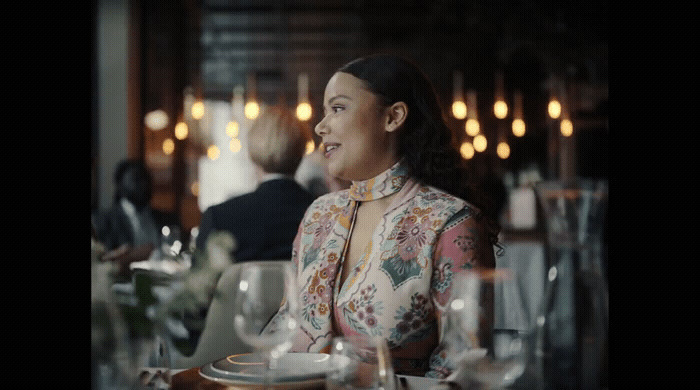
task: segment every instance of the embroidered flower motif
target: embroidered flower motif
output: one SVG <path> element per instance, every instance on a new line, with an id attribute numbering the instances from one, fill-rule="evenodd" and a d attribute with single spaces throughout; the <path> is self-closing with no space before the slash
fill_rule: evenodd
<path id="1" fill-rule="evenodd" d="M 433 279 L 432 283 L 434 289 L 440 293 L 444 293 L 450 285 L 453 277 L 452 266 L 452 261 L 448 259 L 440 263 L 440 265 L 433 270 Z"/>
<path id="2" fill-rule="evenodd" d="M 459 235 L 461 236 L 457 236 L 457 238 L 453 240 L 453 242 L 462 252 L 466 252 L 467 250 L 474 249 L 474 238 L 471 236 L 463 236 Z"/>
<path id="3" fill-rule="evenodd" d="M 409 337 L 405 341 L 418 340 L 425 336 L 433 327 L 427 325 L 427 319 L 429 318 L 432 308 L 427 297 L 419 293 L 415 293 L 411 298 L 411 306 L 407 309 L 402 306 L 397 311 L 394 319 L 398 320 L 396 327 L 391 329 L 390 339 L 398 345 L 405 337 Z"/>

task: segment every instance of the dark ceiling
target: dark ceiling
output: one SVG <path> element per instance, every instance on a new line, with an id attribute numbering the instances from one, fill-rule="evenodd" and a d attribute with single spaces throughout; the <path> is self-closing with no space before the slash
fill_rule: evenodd
<path id="1" fill-rule="evenodd" d="M 230 99 L 235 85 L 245 85 L 249 73 L 256 77 L 259 98 L 270 103 L 282 95 L 291 102 L 296 102 L 296 77 L 301 72 L 309 73 L 312 99 L 322 95 L 325 84 L 336 68 L 355 57 L 376 52 L 393 52 L 410 57 L 424 69 L 441 95 L 451 96 L 453 69 L 464 72 L 465 89 L 492 90 L 495 70 L 504 70 L 506 86 L 523 90 L 539 88 L 546 77 L 553 74 L 592 83 L 607 83 L 607 9 L 596 2 L 566 1 L 553 3 L 516 0 L 465 1 L 449 0 L 421 1 L 361 1 L 315 0 L 293 1 L 267 0 L 226 1 L 222 0 L 202 0 L 199 48 L 202 91 L 205 98 Z"/>

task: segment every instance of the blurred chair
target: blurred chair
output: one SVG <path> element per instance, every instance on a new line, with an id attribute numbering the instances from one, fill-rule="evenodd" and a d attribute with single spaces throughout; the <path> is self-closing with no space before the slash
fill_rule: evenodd
<path id="1" fill-rule="evenodd" d="M 231 264 L 222 274 L 216 286 L 216 292 L 206 315 L 204 326 L 193 354 L 189 356 L 178 356 L 175 360 L 173 368 L 178 369 L 183 369 L 201 366 L 233 354 L 253 352 L 252 348 L 240 340 L 234 328 L 234 311 L 233 307 L 237 289 L 235 284 L 242 265 L 252 261 L 241 263 Z M 286 263 L 291 260 L 258 260 L 257 262 L 273 262 Z M 271 283 L 269 288 L 282 290 L 283 286 L 278 283 Z"/>

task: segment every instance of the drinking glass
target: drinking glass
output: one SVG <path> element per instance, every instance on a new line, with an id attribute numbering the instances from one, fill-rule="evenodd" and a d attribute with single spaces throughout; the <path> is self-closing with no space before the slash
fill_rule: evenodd
<path id="1" fill-rule="evenodd" d="M 260 374 L 266 387 L 275 378 L 276 360 L 289 350 L 292 344 L 292 337 L 298 325 L 297 313 L 298 309 L 297 293 L 295 277 L 291 262 L 271 262 L 250 262 L 242 263 L 236 286 L 237 286 L 236 297 L 234 301 L 234 328 L 241 340 L 253 348 L 263 361 L 264 365 L 255 365 L 251 368 L 261 370 L 255 373 Z"/>
<path id="2" fill-rule="evenodd" d="M 390 354 L 386 340 L 378 336 L 347 335 L 343 336 L 336 336 L 332 341 L 330 364 L 331 370 L 326 379 L 326 390 L 350 389 L 356 390 L 363 389 L 377 389 L 392 390 L 396 389 L 395 377 Z"/>
<path id="3" fill-rule="evenodd" d="M 508 268 L 484 270 L 469 270 L 455 274 L 451 301 L 446 312 L 443 339 L 447 347 L 447 353 L 451 361 L 456 362 L 457 370 L 464 370 L 466 378 L 488 388 L 500 388 L 512 385 L 523 373 L 527 364 L 529 331 L 494 329 L 494 295 L 497 290 L 512 290 L 511 286 L 519 283 L 519 277 Z"/>
<path id="4" fill-rule="evenodd" d="M 179 253 L 182 248 L 181 234 L 179 226 L 174 225 L 166 226 L 161 227 L 161 236 L 160 240 L 161 246 L 160 250 L 163 258 L 173 258 Z"/>
<path id="5" fill-rule="evenodd" d="M 537 333 L 535 352 L 537 362 L 538 382 L 542 389 L 596 389 L 607 386 L 608 292 L 603 265 L 603 232 L 606 214 L 608 190 L 607 181 L 581 178 L 540 182 L 535 187 L 543 209 L 546 224 L 549 267 L 545 292 L 536 322 Z"/>

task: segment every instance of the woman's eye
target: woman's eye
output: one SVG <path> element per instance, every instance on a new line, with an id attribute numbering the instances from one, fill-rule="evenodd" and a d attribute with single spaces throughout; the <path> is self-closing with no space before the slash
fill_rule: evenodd
<path id="1" fill-rule="evenodd" d="M 331 109 L 333 112 L 337 112 L 343 109 L 343 107 L 341 106 L 335 106 L 331 107 Z"/>

